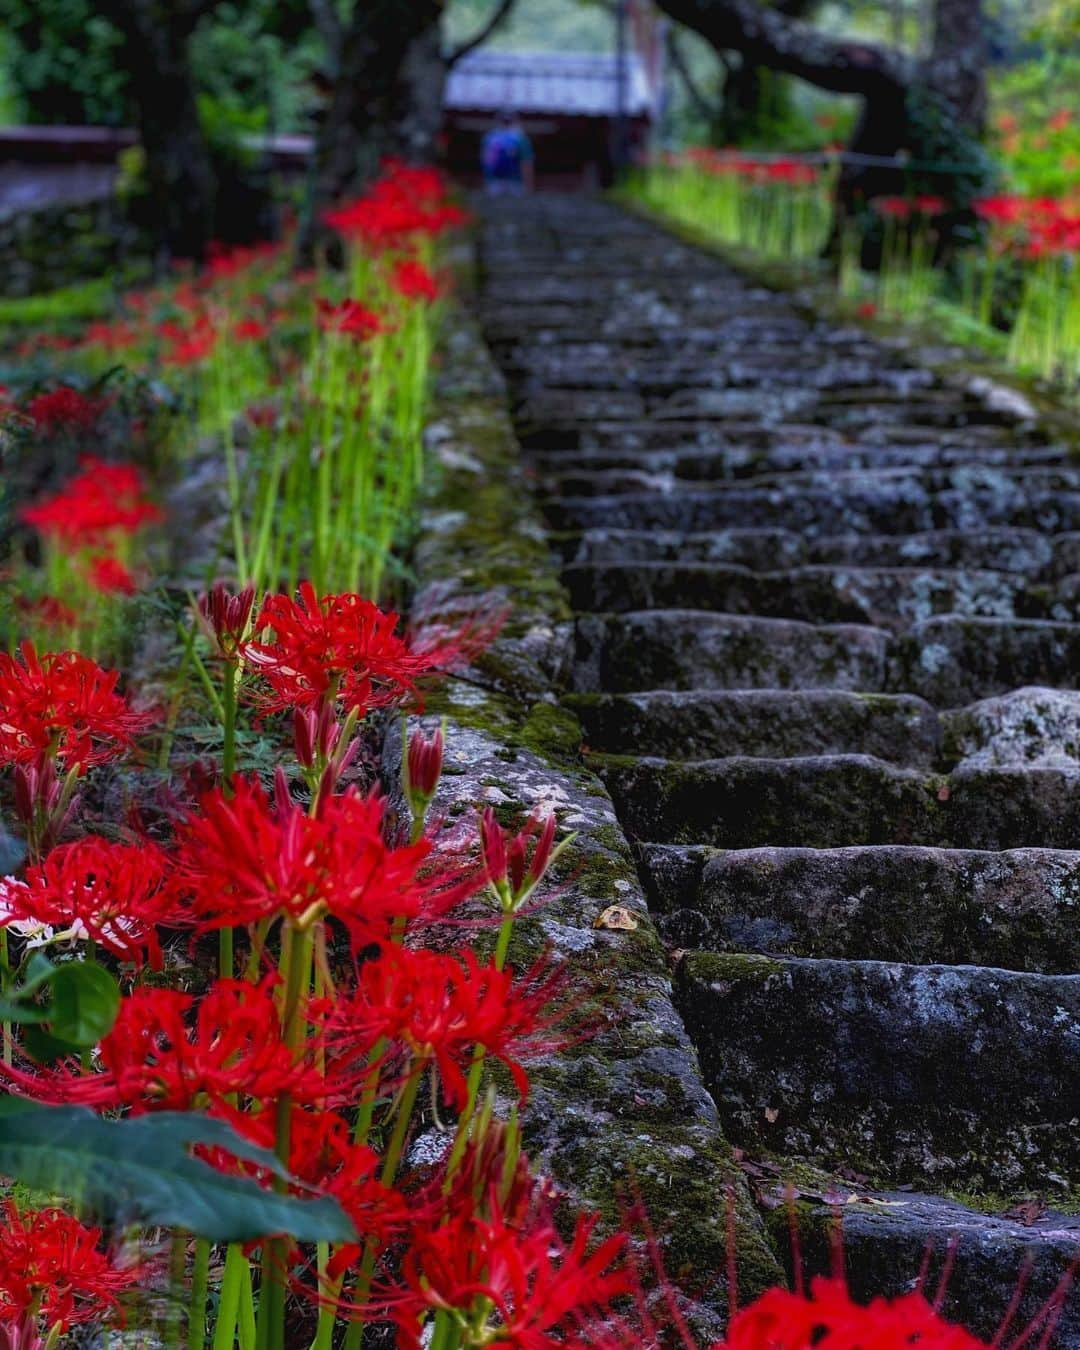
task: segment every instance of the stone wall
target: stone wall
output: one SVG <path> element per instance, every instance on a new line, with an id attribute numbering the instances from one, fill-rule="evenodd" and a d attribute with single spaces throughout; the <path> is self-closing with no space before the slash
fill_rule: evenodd
<path id="1" fill-rule="evenodd" d="M 66 203 L 40 207 L 31 211 L 9 211 L 0 213 L 0 295 L 18 297 L 60 287 L 101 274 L 146 254 L 140 233 L 125 217 L 122 204 L 115 198 L 104 198 L 83 203 Z"/>

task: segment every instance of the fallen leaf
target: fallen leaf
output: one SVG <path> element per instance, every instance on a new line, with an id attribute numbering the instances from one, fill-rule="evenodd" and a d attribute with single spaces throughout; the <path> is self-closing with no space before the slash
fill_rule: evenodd
<path id="1" fill-rule="evenodd" d="M 779 1114 L 779 1109 L 777 1108 L 768 1107 L 764 1109 L 764 1114 L 767 1121 L 771 1124 L 777 1121 Z"/>
<path id="2" fill-rule="evenodd" d="M 636 930 L 639 926 L 639 921 L 627 907 L 620 905 L 611 905 L 604 910 L 595 921 L 594 927 L 616 930 Z"/>

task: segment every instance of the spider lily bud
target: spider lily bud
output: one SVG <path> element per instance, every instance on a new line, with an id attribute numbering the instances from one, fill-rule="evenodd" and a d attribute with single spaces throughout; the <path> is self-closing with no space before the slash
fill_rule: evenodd
<path id="1" fill-rule="evenodd" d="M 413 830 L 414 840 L 422 831 L 427 811 L 436 792 L 442 771 L 444 748 L 444 732 L 441 726 L 429 736 L 418 730 L 408 741 L 404 764 L 403 786 L 414 820 Z"/>
<path id="2" fill-rule="evenodd" d="M 58 776 L 54 757 L 42 755 L 36 762 L 16 765 L 13 774 L 13 789 L 15 813 L 25 827 L 29 852 L 35 861 L 59 841 L 79 804 L 79 799 L 74 793 L 78 777 L 77 768 L 72 770 L 62 779 Z"/>
<path id="3" fill-rule="evenodd" d="M 316 708 L 295 709 L 293 718 L 294 748 L 298 762 L 310 787 L 322 798 L 333 792 L 341 776 L 359 752 L 359 740 L 351 737 L 358 720 L 355 711 L 351 711 L 342 724 L 337 721 L 332 704 L 325 703 Z"/>
<path id="4" fill-rule="evenodd" d="M 231 662 L 238 658 L 240 647 L 246 638 L 255 598 L 255 586 L 249 585 L 235 595 L 230 593 L 224 583 L 218 582 L 211 589 L 200 596 L 198 602 L 198 611 L 205 629 L 214 642 L 220 655 Z"/>
<path id="5" fill-rule="evenodd" d="M 488 807 L 483 814 L 481 825 L 481 839 L 486 875 L 505 912 L 519 909 L 544 876 L 549 868 L 576 836 L 570 834 L 555 847 L 554 840 L 556 821 L 551 811 L 542 819 L 534 813 L 516 836 L 508 837 L 499 825 L 493 808 Z"/>

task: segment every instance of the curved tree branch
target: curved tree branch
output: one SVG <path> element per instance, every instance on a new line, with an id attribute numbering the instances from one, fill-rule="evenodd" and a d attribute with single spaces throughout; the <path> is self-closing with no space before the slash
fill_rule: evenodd
<path id="1" fill-rule="evenodd" d="M 772 7 L 749 0 L 656 0 L 661 11 L 701 35 L 716 48 L 738 51 L 749 64 L 765 66 L 803 79 L 819 87 L 839 93 L 867 94 L 873 88 L 903 89 L 909 86 L 915 73 L 915 63 L 903 53 L 878 44 L 834 38 L 805 23 L 795 21 Z"/>
<path id="2" fill-rule="evenodd" d="M 464 57 L 487 42 L 509 17 L 515 6 L 517 0 L 500 0 L 489 18 L 474 35 L 460 44 L 447 55 L 446 60 L 447 67 L 451 68 Z"/>

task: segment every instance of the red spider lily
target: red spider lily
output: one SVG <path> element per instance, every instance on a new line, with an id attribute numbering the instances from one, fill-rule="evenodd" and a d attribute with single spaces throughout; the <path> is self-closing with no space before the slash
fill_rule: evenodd
<path id="1" fill-rule="evenodd" d="M 129 324 L 121 322 L 111 323 L 98 321 L 87 325 L 83 335 L 83 345 L 88 346 L 99 346 L 111 351 L 123 350 L 135 345 L 139 340 L 138 332 Z"/>
<path id="2" fill-rule="evenodd" d="M 871 301 L 864 301 L 859 304 L 856 310 L 856 314 L 860 319 L 869 320 L 875 318 L 878 312 L 878 308 L 875 302 Z"/>
<path id="3" fill-rule="evenodd" d="M 734 1317 L 727 1336 L 714 1350 L 759 1350 L 766 1345 L 773 1350 L 803 1350 L 812 1345 L 834 1350 L 909 1350 L 913 1345 L 931 1350 L 975 1350 L 986 1345 L 962 1328 L 946 1322 L 918 1291 L 889 1302 L 879 1297 L 866 1306 L 855 1304 L 843 1280 L 814 1278 L 809 1296 L 780 1289 L 771 1290 Z"/>
<path id="4" fill-rule="evenodd" d="M 105 547 L 117 536 L 133 534 L 145 526 L 163 519 L 160 509 L 147 499 L 142 478 L 136 466 L 129 464 L 109 464 L 90 455 L 80 459 L 81 471 L 58 492 L 21 511 L 20 518 L 55 543 L 71 549 Z"/>
<path id="5" fill-rule="evenodd" d="M 915 198 L 915 207 L 918 212 L 927 216 L 937 216 L 943 214 L 948 208 L 948 203 L 946 199 L 940 196 L 932 195 L 920 195 Z"/>
<path id="6" fill-rule="evenodd" d="M 133 745 L 135 737 L 150 724 L 151 715 L 134 711 L 116 688 L 120 672 L 104 670 L 90 659 L 72 650 L 45 654 L 39 658 L 32 643 L 24 641 L 20 648 L 21 659 L 0 651 L 0 754 L 7 762 L 22 766 L 36 763 L 42 755 L 61 760 L 66 770 L 82 773 L 91 766 L 111 760 Z"/>
<path id="7" fill-rule="evenodd" d="M 487 807 L 481 819 L 481 840 L 486 879 L 494 889 L 504 910 L 515 910 L 521 907 L 543 877 L 551 864 L 576 836 L 570 835 L 554 848 L 555 816 L 550 812 L 542 819 L 534 812 L 520 832 L 513 837 L 500 826 L 493 808 Z M 528 845 L 535 838 L 530 858 Z"/>
<path id="8" fill-rule="evenodd" d="M 271 632 L 275 640 L 246 642 L 243 652 L 245 660 L 261 673 L 274 691 L 265 704 L 271 712 L 335 701 L 363 716 L 373 709 L 419 701 L 417 680 L 433 672 L 444 671 L 475 653 L 489 636 L 485 631 L 434 629 L 411 643 L 396 634 L 399 615 L 380 610 L 374 603 L 352 592 L 319 598 L 312 584 L 306 581 L 300 585 L 298 602 L 285 595 L 267 596 L 255 626 L 256 634 Z"/>
<path id="9" fill-rule="evenodd" d="M 382 317 L 356 300 L 348 298 L 336 304 L 320 297 L 316 302 L 318 325 L 324 331 L 344 335 L 359 341 L 367 340 L 388 330 Z"/>
<path id="10" fill-rule="evenodd" d="M 232 331 L 232 335 L 235 340 L 243 342 L 252 341 L 262 341 L 269 336 L 269 327 L 263 322 L 257 319 L 245 319 L 235 324 Z"/>
<path id="11" fill-rule="evenodd" d="M 809 185 L 817 181 L 817 173 L 812 166 L 801 161 L 788 159 L 781 159 L 765 163 L 762 167 L 763 175 L 767 180 L 795 185 Z"/>
<path id="12" fill-rule="evenodd" d="M 362 965 L 354 993 L 340 997 L 327 1019 L 327 1042 L 364 1056 L 386 1042 L 407 1061 L 406 1076 L 417 1074 L 430 1064 L 437 1068 L 446 1098 L 461 1110 L 469 1100 L 464 1069 L 472 1063 L 477 1047 L 505 1063 L 524 1101 L 529 1081 L 520 1061 L 566 1042 L 548 1034 L 563 1015 L 551 1006 L 564 988 L 563 976 L 541 961 L 519 978 L 489 963 L 482 966 L 470 949 L 449 954 L 390 945 Z"/>
<path id="13" fill-rule="evenodd" d="M 899 196 L 884 196 L 876 199 L 871 203 L 873 207 L 880 215 L 894 219 L 907 219 L 912 215 L 915 208 L 914 203 L 911 199 Z"/>
<path id="14" fill-rule="evenodd" d="M 102 1229 L 87 1226 L 57 1208 L 20 1210 L 11 1198 L 0 1201 L 0 1336 L 9 1325 L 40 1320 L 48 1329 L 59 1324 L 62 1331 L 75 1324 L 98 1321 L 114 1316 L 119 1310 L 119 1296 L 146 1281 L 146 1263 L 136 1262 L 120 1266 L 101 1249 Z"/>
<path id="15" fill-rule="evenodd" d="M 382 1160 L 372 1148 L 352 1142 L 350 1125 L 334 1112 L 295 1109 L 291 1118 L 289 1170 L 293 1176 L 310 1187 L 336 1197 L 361 1237 L 374 1239 L 381 1250 L 398 1239 L 413 1225 L 425 1219 L 435 1222 L 438 1210 L 434 1197 L 407 1196 L 378 1178 Z M 337 1251 L 327 1273 L 333 1278 L 351 1265 L 359 1253 L 359 1246 L 349 1244 Z M 264 1142 L 269 1146 L 272 1142 L 270 1114 L 264 1112 L 268 1136 Z"/>
<path id="16" fill-rule="evenodd" d="M 1021 220 L 1026 210 L 1026 201 L 1017 195 L 997 195 L 976 200 L 973 204 L 975 211 L 982 219 L 999 224 L 1013 224 Z"/>
<path id="17" fill-rule="evenodd" d="M 459 208 L 447 202 L 444 181 L 437 171 L 393 163 L 386 165 L 384 175 L 365 196 L 325 214 L 323 218 L 328 226 L 375 249 L 399 248 L 420 235 L 432 237 L 464 222 L 468 218 Z"/>
<path id="18" fill-rule="evenodd" d="M 421 262 L 414 260 L 401 260 L 395 264 L 391 274 L 391 285 L 395 291 L 405 299 L 432 302 L 439 298 L 440 288 L 438 280 Z"/>
<path id="19" fill-rule="evenodd" d="M 405 1291 L 387 1300 L 405 1346 L 418 1347 L 423 1343 L 418 1323 L 425 1314 L 444 1309 L 473 1330 L 477 1345 L 494 1341 L 523 1350 L 543 1350 L 565 1345 L 603 1345 L 607 1339 L 603 1329 L 612 1301 L 632 1289 L 632 1276 L 624 1263 L 625 1239 L 620 1234 L 593 1245 L 596 1217 L 579 1216 L 570 1242 L 563 1241 L 553 1223 L 540 1212 L 525 1224 L 507 1219 L 496 1199 L 490 1200 L 487 1217 L 469 1209 L 452 1215 L 444 1225 L 415 1229 L 401 1269 Z"/>
<path id="20" fill-rule="evenodd" d="M 205 320 L 200 320 L 188 330 L 179 330 L 179 335 L 173 345 L 163 358 L 166 365 L 180 367 L 199 364 L 210 356 L 217 344 L 218 334 L 213 325 Z"/>
<path id="21" fill-rule="evenodd" d="M 347 927 L 356 946 L 386 938 L 396 921 L 430 921 L 475 892 L 481 879 L 477 873 L 433 864 L 428 840 L 392 849 L 385 841 L 386 801 L 374 793 L 363 797 L 354 787 L 340 796 L 323 798 L 318 816 L 310 817 L 279 791 L 274 808 L 258 782 L 235 777 L 230 798 L 218 787 L 201 797 L 198 811 L 179 826 L 176 884 L 179 893 L 187 896 L 192 920 L 203 929 L 243 925 L 282 915 L 303 927 L 330 914 Z"/>
<path id="22" fill-rule="evenodd" d="M 72 937 L 93 940 L 122 961 L 130 961 L 140 968 L 146 959 L 154 969 L 160 969 L 163 957 L 155 926 L 170 922 L 172 906 L 163 886 L 166 870 L 166 855 L 147 839 L 136 845 L 117 843 L 89 834 L 75 842 L 52 849 L 39 865 L 28 868 L 24 882 L 9 877 L 0 881 L 0 926 L 33 923 L 71 931 Z"/>
<path id="23" fill-rule="evenodd" d="M 107 555 L 99 555 L 91 559 L 87 574 L 87 579 L 91 587 L 99 593 L 130 596 L 136 594 L 137 586 L 133 574 L 117 558 Z"/>
<path id="24" fill-rule="evenodd" d="M 332 1103 L 341 1096 L 345 1085 L 340 1077 L 324 1075 L 314 1062 L 317 1037 L 311 1037 L 299 1053 L 284 1042 L 271 979 L 257 985 L 238 980 L 218 980 L 199 998 L 175 990 L 141 987 L 123 998 L 115 1024 L 99 1045 L 101 1072 L 86 1072 L 74 1060 L 31 1071 L 8 1066 L 0 1070 L 15 1090 L 41 1102 L 86 1105 L 102 1111 L 127 1107 L 137 1114 L 158 1110 L 206 1110 L 242 1127 L 247 1099 L 272 1104 L 286 1095 L 299 1104 Z"/>
<path id="25" fill-rule="evenodd" d="M 1051 115 L 1047 121 L 1047 126 L 1050 131 L 1062 131 L 1070 125 L 1072 120 L 1072 111 L 1067 108 L 1063 108 Z"/>
<path id="26" fill-rule="evenodd" d="M 14 603 L 16 608 L 30 623 L 62 632 L 78 625 L 79 618 L 75 610 L 53 595 L 44 595 L 33 599 L 23 596 L 16 596 Z"/>
<path id="27" fill-rule="evenodd" d="M 26 406 L 25 412 L 39 431 L 54 432 L 63 429 L 81 432 L 89 431 L 94 427 L 107 404 L 107 400 L 89 397 L 68 386 L 62 385 L 55 390 L 35 396 Z"/>

